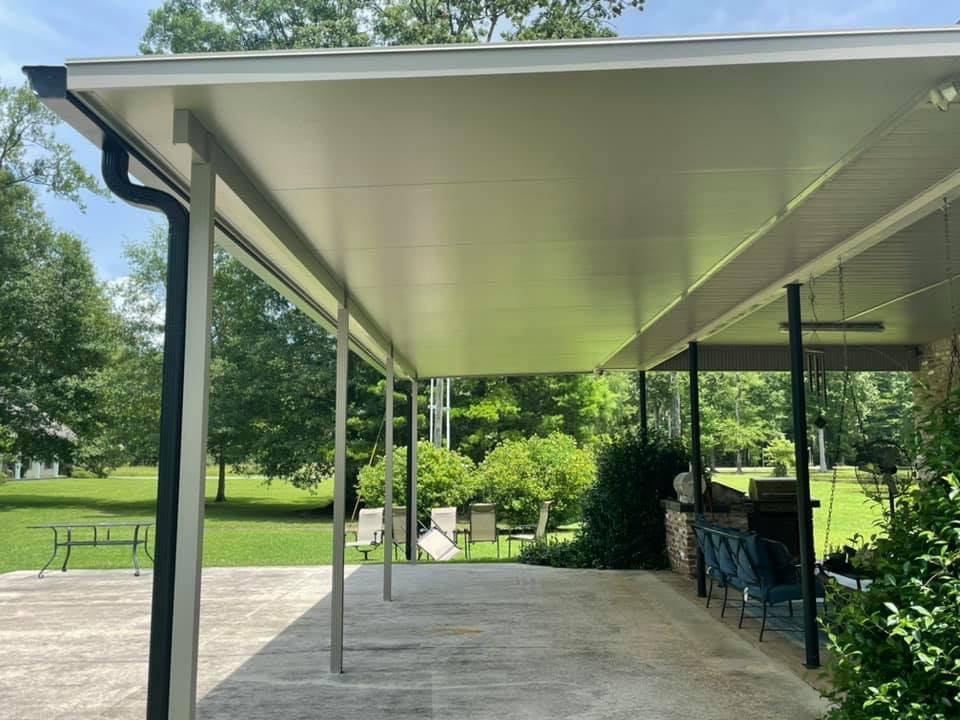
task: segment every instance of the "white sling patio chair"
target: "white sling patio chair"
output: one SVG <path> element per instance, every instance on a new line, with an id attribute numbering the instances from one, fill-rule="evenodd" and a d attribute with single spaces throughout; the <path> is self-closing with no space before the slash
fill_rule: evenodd
<path id="1" fill-rule="evenodd" d="M 520 543 L 522 548 L 523 544 L 529 542 L 536 542 L 545 539 L 547 535 L 547 524 L 549 516 L 549 511 L 552 501 L 545 501 L 541 503 L 539 517 L 536 526 L 522 527 L 511 529 L 508 539 L 508 557 L 511 557 L 511 550 L 512 542 L 516 541 Z M 533 530 L 532 533 L 518 532 L 527 529 Z"/>
<path id="2" fill-rule="evenodd" d="M 394 556 L 398 557 L 401 550 L 405 549 L 407 542 L 407 510 L 406 506 L 394 506 L 393 511 L 393 534 Z"/>
<path id="3" fill-rule="evenodd" d="M 357 530 L 347 532 L 348 534 L 352 532 L 355 539 L 345 543 L 345 546 L 355 548 L 364 555 L 364 560 L 368 560 L 369 553 L 383 542 L 383 518 L 384 508 L 367 508 L 359 510 Z"/>
<path id="4" fill-rule="evenodd" d="M 466 546 L 468 558 L 472 545 L 477 542 L 493 542 L 497 548 L 497 557 L 500 557 L 498 530 L 496 524 L 496 505 L 491 503 L 475 503 L 470 505 L 469 528 L 466 532 L 468 536 Z"/>
<path id="5" fill-rule="evenodd" d="M 457 541 L 457 511 L 456 507 L 431 508 L 431 528 L 438 530 L 448 537 L 455 545 Z"/>

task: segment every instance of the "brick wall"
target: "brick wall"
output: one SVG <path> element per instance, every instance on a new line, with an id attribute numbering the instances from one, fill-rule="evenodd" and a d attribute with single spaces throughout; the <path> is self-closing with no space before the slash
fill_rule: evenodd
<path id="1" fill-rule="evenodd" d="M 920 415 L 945 398 L 950 372 L 952 349 L 951 338 L 945 337 L 921 348 L 920 369 L 915 375 L 914 399 Z M 960 370 L 954 370 L 953 384 L 955 388 L 960 382 Z"/>
<path id="2" fill-rule="evenodd" d="M 694 512 L 676 508 L 678 504 L 665 507 L 666 545 L 672 571 L 691 578 L 696 576 L 696 554 L 697 546 L 693 528 Z M 731 507 L 728 512 L 707 513 L 708 520 L 718 525 L 744 530 L 748 529 L 748 519 L 745 505 Z"/>

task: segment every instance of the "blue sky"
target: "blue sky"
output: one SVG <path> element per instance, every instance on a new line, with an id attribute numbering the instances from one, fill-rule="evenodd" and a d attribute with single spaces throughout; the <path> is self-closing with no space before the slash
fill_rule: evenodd
<path id="1" fill-rule="evenodd" d="M 942 0 L 647 0 L 647 9 L 642 13 L 631 12 L 617 24 L 622 36 L 798 30 L 809 29 L 930 26 L 954 24 L 960 17 L 960 2 Z M 6 83 L 21 82 L 20 66 L 27 64 L 60 64 L 65 58 L 135 54 L 151 7 L 157 7 L 162 0 L 0 0 L 0 80 Z M 129 207 L 120 202 L 92 197 L 84 214 L 69 204 L 44 198 L 47 209 L 57 226 L 81 236 L 90 248 L 100 277 L 107 280 L 122 277 L 127 271 L 122 252 L 123 241 L 145 237 L 156 218 L 149 213 Z M 75 147 L 78 158 L 93 173 L 97 173 L 99 152 L 67 128 L 62 137 Z"/>

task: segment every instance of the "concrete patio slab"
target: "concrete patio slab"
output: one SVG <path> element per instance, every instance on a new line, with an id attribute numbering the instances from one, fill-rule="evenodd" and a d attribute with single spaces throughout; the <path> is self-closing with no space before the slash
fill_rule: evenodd
<path id="1" fill-rule="evenodd" d="M 551 569 L 511 564 L 396 566 L 393 604 L 380 601 L 381 570 L 372 566 L 347 568 L 344 675 L 328 675 L 330 568 L 212 568 L 204 571 L 199 684 L 201 718 L 392 718 L 523 719 L 544 718 L 687 720 L 691 718 L 808 720 L 819 716 L 827 706 L 793 671 L 759 651 L 740 633 L 719 623 L 659 573 Z M 0 716 L 21 719 L 143 718 L 151 579 L 119 571 L 73 571 L 39 580 L 31 573 L 11 573 L 0 577 Z"/>

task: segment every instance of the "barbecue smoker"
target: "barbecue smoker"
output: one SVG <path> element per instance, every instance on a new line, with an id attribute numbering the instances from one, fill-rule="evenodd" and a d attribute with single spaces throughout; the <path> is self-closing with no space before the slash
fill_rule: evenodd
<path id="1" fill-rule="evenodd" d="M 784 543 L 797 560 L 800 554 L 799 529 L 797 510 L 797 479 L 788 477 L 775 478 L 751 478 L 749 483 L 747 509 L 749 529 L 764 537 Z M 819 501 L 811 500 L 811 507 L 820 507 Z"/>

